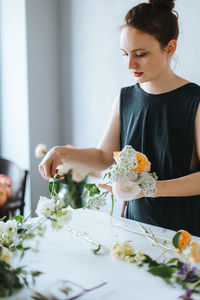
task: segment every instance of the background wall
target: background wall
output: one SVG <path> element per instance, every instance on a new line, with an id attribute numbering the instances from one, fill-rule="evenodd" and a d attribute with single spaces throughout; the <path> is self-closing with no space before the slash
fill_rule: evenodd
<path id="1" fill-rule="evenodd" d="M 92 147 L 97 146 L 107 122 L 112 104 L 115 97 L 121 87 L 134 84 L 134 80 L 127 69 L 120 52 L 119 37 L 119 28 L 128 9 L 142 1 L 127 0 L 49 0 L 0 0 L 2 7 L 1 57 L 2 65 L 1 124 L 2 128 L 1 141 L 2 154 L 13 159 L 30 168 L 31 178 L 31 193 L 32 211 L 34 211 L 40 195 L 48 194 L 47 184 L 40 176 L 37 169 L 40 161 L 34 157 L 34 150 L 36 145 L 41 142 L 46 143 L 49 150 L 53 145 L 71 143 L 77 147 Z M 175 70 L 178 74 L 194 82 L 200 84 L 199 70 L 200 58 L 198 51 L 200 47 L 200 39 L 198 29 L 200 25 L 200 0 L 176 0 L 176 9 L 179 14 L 180 33 L 177 52 L 178 61 Z M 116 215 L 121 207 L 117 206 Z M 10 119 L 14 120 L 11 126 Z"/>

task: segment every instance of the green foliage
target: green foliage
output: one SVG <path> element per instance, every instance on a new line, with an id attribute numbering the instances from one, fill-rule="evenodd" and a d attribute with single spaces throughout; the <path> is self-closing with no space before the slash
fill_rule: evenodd
<path id="1" fill-rule="evenodd" d="M 28 281 L 28 277 L 30 276 L 34 283 L 34 278 L 38 276 L 43 273 L 38 271 L 34 271 L 30 272 L 26 271 L 24 267 L 21 267 L 14 269 L 7 263 L 3 261 L 0 261 L 0 297 L 6 297 L 12 295 L 12 293 L 16 290 L 21 288 L 25 285 L 27 286 L 29 285 Z"/>
<path id="2" fill-rule="evenodd" d="M 96 185 L 97 184 L 85 184 L 84 186 L 87 191 L 87 195 L 88 193 L 90 197 L 93 197 L 95 195 L 99 195 L 100 193 L 100 191 Z"/>
<path id="3" fill-rule="evenodd" d="M 24 219 L 24 216 L 20 215 L 18 215 L 13 217 L 12 216 L 11 220 L 15 220 L 19 223 L 22 223 Z"/>

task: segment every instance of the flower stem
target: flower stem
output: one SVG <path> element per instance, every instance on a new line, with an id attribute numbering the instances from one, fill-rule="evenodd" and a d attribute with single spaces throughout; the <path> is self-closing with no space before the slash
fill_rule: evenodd
<path id="1" fill-rule="evenodd" d="M 148 237 L 152 238 L 152 235 L 148 233 L 134 230 L 130 228 L 120 225 L 116 223 L 113 224 L 113 225 L 128 231 L 143 235 L 148 236 L 146 237 L 150 236 Z M 155 235 L 156 238 L 157 236 L 157 238 L 170 241 L 170 239 L 166 239 L 160 236 Z M 169 247 L 171 248 L 168 248 L 168 247 L 161 244 L 162 246 L 168 249 L 172 249 L 174 248 Z"/>
<path id="2" fill-rule="evenodd" d="M 113 214 L 114 206 L 114 197 L 115 196 L 111 195 L 112 206 L 111 207 L 110 216 L 114 215 Z"/>
<path id="3" fill-rule="evenodd" d="M 193 290 L 197 287 L 196 286 L 200 284 L 200 279 L 192 285 L 191 290 Z"/>
<path id="4" fill-rule="evenodd" d="M 97 242 L 93 240 L 88 237 L 85 236 L 85 234 L 80 233 L 76 231 L 68 225 L 65 226 L 65 227 L 68 231 L 72 233 L 76 236 L 85 240 L 93 244 L 98 247 L 99 247 L 100 243 Z M 102 246 L 109 249 L 108 247 L 101 244 Z"/>

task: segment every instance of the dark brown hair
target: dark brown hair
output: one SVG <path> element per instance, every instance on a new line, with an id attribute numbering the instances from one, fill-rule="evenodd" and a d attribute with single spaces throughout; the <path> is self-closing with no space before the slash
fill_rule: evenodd
<path id="1" fill-rule="evenodd" d="M 174 0 L 149 0 L 149 3 L 142 3 L 135 6 L 129 10 L 125 17 L 125 24 L 121 28 L 125 26 L 131 26 L 143 32 L 150 34 L 156 38 L 159 42 L 162 48 L 166 47 L 169 41 L 173 39 L 177 40 L 179 32 L 178 20 L 178 16 L 177 12 L 173 10 L 174 6 Z"/>

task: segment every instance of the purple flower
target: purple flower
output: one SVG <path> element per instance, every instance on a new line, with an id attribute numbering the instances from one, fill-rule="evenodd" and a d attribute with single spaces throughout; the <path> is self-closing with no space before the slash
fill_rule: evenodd
<path id="1" fill-rule="evenodd" d="M 184 295 L 178 297 L 181 299 L 186 300 L 194 300 L 192 297 L 191 299 L 192 291 L 188 289 L 186 289 L 186 291 Z"/>
<path id="2" fill-rule="evenodd" d="M 195 271 L 198 269 L 195 267 L 194 266 L 191 270 L 188 264 L 184 264 L 181 270 L 179 270 L 178 274 L 183 275 L 185 275 L 185 279 L 193 279 L 197 277 L 197 274 L 196 276 Z"/>

